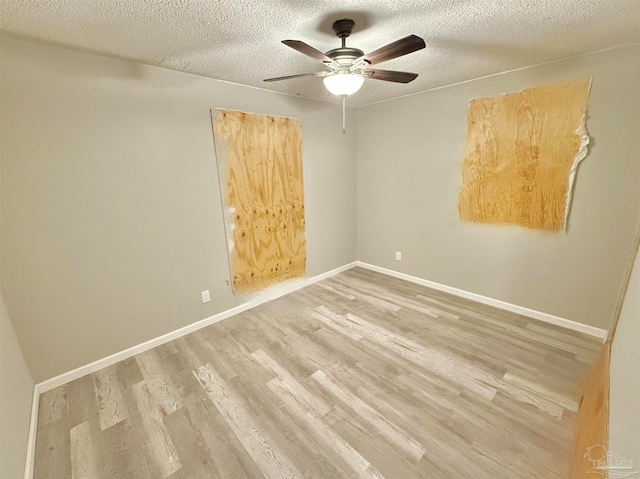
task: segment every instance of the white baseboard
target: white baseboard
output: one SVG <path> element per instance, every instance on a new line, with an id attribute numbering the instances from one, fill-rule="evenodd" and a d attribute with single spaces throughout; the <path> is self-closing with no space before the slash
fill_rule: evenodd
<path id="1" fill-rule="evenodd" d="M 485 304 L 501 309 L 519 314 L 545 322 L 590 335 L 604 340 L 607 336 L 607 331 L 602 329 L 524 307 L 463 290 L 385 268 L 358 261 L 357 266 L 411 282 Z"/>
<path id="2" fill-rule="evenodd" d="M 39 383 L 35 385 L 40 393 L 50 390 L 91 373 L 171 341 L 230 317 L 248 310 L 265 303 L 352 268 L 356 266 L 357 262 L 353 262 L 313 277 L 295 279 L 282 284 L 271 287 L 251 298 L 247 302 L 181 328 L 88 364 Z"/>
<path id="3" fill-rule="evenodd" d="M 607 337 L 607 331 L 602 329 L 580 323 L 556 316 L 484 296 L 403 273 L 359 261 L 355 261 L 311 278 L 296 279 L 268 289 L 253 297 L 246 302 L 237 306 L 181 328 L 96 361 L 37 384 L 35 389 L 41 393 L 54 388 L 163 344 L 250 309 L 357 266 L 455 295 L 563 327 L 603 339 Z"/>
<path id="4" fill-rule="evenodd" d="M 40 392 L 37 384 L 35 385 L 33 395 L 29 429 L 27 445 L 25 469 L 24 474 L 24 479 L 32 479 L 34 472 L 35 458 L 36 438 L 37 422 L 39 407 L 39 402 Z"/>

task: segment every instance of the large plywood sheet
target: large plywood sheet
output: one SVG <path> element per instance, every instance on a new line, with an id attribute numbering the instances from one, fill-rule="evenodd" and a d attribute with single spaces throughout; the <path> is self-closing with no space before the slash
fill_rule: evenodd
<path id="1" fill-rule="evenodd" d="M 550 231 L 560 231 L 565 229 L 571 201 L 571 191 L 578 164 L 586 155 L 589 138 L 584 124 L 591 78 L 526 89 L 518 92 L 472 100 L 469 105 L 466 146 L 459 203 L 460 220 L 493 224 L 510 224 Z"/>
<path id="2" fill-rule="evenodd" d="M 226 221 L 231 275 L 234 293 L 243 293 L 256 291 L 276 282 L 305 275 L 306 263 L 305 229 L 302 160 L 302 125 L 300 120 L 296 119 L 246 113 L 238 111 L 214 110 L 212 116 L 217 160 Z"/>

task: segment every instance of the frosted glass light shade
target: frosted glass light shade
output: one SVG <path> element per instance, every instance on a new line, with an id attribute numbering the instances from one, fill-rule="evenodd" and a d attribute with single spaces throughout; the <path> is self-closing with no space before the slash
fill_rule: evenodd
<path id="1" fill-rule="evenodd" d="M 362 86 L 365 78 L 362 76 L 346 73 L 338 73 L 323 78 L 324 85 L 330 93 L 339 96 L 347 96 L 356 93 Z"/>

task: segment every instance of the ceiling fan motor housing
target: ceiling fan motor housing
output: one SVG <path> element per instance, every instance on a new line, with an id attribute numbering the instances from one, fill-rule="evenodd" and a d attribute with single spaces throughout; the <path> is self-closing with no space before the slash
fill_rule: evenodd
<path id="1" fill-rule="evenodd" d="M 332 27 L 336 35 L 340 38 L 347 38 L 351 34 L 355 24 L 354 20 L 348 19 L 340 19 L 333 23 Z"/>
<path id="2" fill-rule="evenodd" d="M 350 65 L 355 59 L 360 57 L 364 55 L 364 51 L 354 48 L 349 48 L 345 47 L 341 48 L 333 49 L 327 52 L 326 51 L 326 55 L 338 63 L 342 65 Z"/>
<path id="3" fill-rule="evenodd" d="M 346 47 L 346 38 L 349 37 L 353 30 L 355 23 L 352 19 L 341 19 L 334 22 L 332 27 L 337 36 L 342 39 L 342 45 L 340 48 L 332 49 L 325 53 L 330 58 L 346 68 L 347 67 L 351 66 L 354 60 L 364 55 L 364 51 L 354 48 L 350 48 Z"/>

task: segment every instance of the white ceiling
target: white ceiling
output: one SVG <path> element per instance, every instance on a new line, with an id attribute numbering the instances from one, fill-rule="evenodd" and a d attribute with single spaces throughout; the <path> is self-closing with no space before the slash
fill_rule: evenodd
<path id="1" fill-rule="evenodd" d="M 257 87 L 328 101 L 337 100 L 325 91 L 320 78 L 308 78 L 265 84 L 263 78 L 324 70 L 322 65 L 280 43 L 283 38 L 301 40 L 322 51 L 338 47 L 339 39 L 334 36 L 331 25 L 334 20 L 347 17 L 356 20 L 356 27 L 347 44 L 367 52 L 412 33 L 425 38 L 427 49 L 375 66 L 382 69 L 412 71 L 420 74 L 416 80 L 405 85 L 367 79 L 361 91 L 349 99 L 350 105 L 359 106 L 494 73 L 640 40 L 640 0 L 299 0 L 0 0 L 1 30 L 19 36 Z"/>

